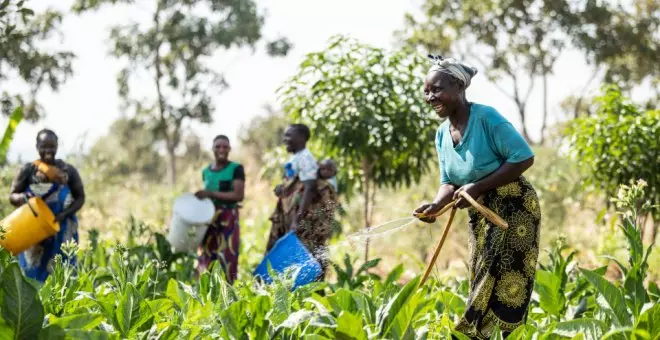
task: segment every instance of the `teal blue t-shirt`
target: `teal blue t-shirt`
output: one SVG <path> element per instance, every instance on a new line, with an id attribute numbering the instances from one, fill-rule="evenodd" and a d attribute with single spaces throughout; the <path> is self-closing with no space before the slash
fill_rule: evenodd
<path id="1" fill-rule="evenodd" d="M 499 168 L 504 162 L 517 163 L 524 161 L 534 156 L 529 145 L 508 120 L 492 107 L 480 104 L 472 103 L 468 123 L 461 142 L 454 147 L 449 128 L 449 120 L 444 121 L 438 129 L 435 142 L 440 164 L 442 184 L 449 183 L 460 186 L 477 181 L 487 176 Z"/>

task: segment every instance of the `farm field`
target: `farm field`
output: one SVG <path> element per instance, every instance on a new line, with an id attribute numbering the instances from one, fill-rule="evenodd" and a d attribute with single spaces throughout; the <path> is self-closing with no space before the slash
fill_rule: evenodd
<path id="1" fill-rule="evenodd" d="M 660 340 L 660 101 L 660 5 L 657 1 L 521 0 L 315 1 L 269 0 L 0 0 L 0 215 L 0 340 L 136 339 L 141 340 L 271 339 L 410 340 L 438 339 L 483 340 Z M 269 270 L 270 282 L 256 274 L 276 242 L 293 234 L 295 246 L 271 263 L 297 261 L 325 271 L 325 277 L 298 286 L 296 268 Z M 187 251 L 175 251 L 186 234 L 198 234 Z"/>
<path id="2" fill-rule="evenodd" d="M 196 279 L 194 272 L 194 256 L 181 253 L 173 254 L 165 238 L 166 230 L 133 218 L 97 228 L 85 228 L 85 239 L 79 246 L 71 244 L 69 251 L 78 253 L 78 266 L 72 266 L 57 260 L 53 274 L 43 286 L 24 278 L 16 262 L 6 251 L 2 250 L 2 333 L 9 339 L 31 339 L 39 337 L 47 339 L 80 338 L 101 339 L 128 338 L 145 339 L 218 338 L 229 339 L 250 338 L 371 339 L 443 339 L 453 334 L 461 339 L 461 334 L 452 331 L 454 322 L 464 311 L 469 292 L 464 268 L 448 268 L 452 249 L 460 249 L 460 227 L 453 229 L 452 246 L 441 253 L 438 268 L 423 287 L 417 288 L 423 264 L 387 266 L 398 257 L 375 258 L 389 251 L 377 248 L 388 240 L 373 239 L 374 258 L 366 263 L 358 259 L 362 255 L 359 246 L 351 252 L 343 234 L 332 240 L 333 270 L 327 283 L 311 284 L 290 292 L 292 282 L 285 278 L 270 285 L 262 285 L 252 280 L 251 271 L 262 258 L 265 240 L 259 238 L 270 226 L 263 219 L 257 222 L 250 217 L 245 218 L 246 241 L 242 243 L 239 281 L 232 286 L 226 285 L 223 272 L 216 268 Z M 606 260 L 594 263 L 565 236 L 549 237 L 544 242 L 546 252 L 541 258 L 527 324 L 510 335 L 509 339 L 653 339 L 658 337 L 658 300 L 660 293 L 657 287 L 657 263 L 651 247 L 642 246 L 636 216 L 644 186 L 622 188 L 613 240 L 618 248 L 617 262 Z M 81 225 L 95 225 L 92 213 L 90 208 Z M 440 230 L 424 233 L 438 238 Z M 440 229 L 441 221 L 433 228 Z"/>

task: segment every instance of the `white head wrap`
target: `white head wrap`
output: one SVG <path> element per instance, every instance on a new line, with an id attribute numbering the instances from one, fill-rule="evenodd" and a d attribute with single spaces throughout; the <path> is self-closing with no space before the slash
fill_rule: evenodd
<path id="1" fill-rule="evenodd" d="M 439 55 L 433 55 L 429 54 L 428 56 L 432 61 L 433 64 L 428 72 L 437 71 L 442 72 L 450 75 L 461 81 L 465 86 L 466 89 L 471 83 L 471 78 L 477 74 L 477 70 L 460 62 L 453 58 L 444 58 Z"/>

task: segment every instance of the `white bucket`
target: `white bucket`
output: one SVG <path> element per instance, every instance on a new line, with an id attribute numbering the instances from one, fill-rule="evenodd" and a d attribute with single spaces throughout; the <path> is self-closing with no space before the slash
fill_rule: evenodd
<path id="1" fill-rule="evenodd" d="M 215 213 L 215 209 L 211 200 L 207 198 L 202 200 L 196 198 L 193 194 L 187 193 L 178 197 L 175 201 L 167 239 L 170 243 L 176 252 L 188 252 L 195 251 L 197 247 L 202 241 L 208 227 L 207 224 L 211 222 Z"/>

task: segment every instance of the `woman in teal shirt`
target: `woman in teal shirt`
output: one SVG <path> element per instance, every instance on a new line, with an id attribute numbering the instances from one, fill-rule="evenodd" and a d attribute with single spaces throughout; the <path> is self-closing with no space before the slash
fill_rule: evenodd
<path id="1" fill-rule="evenodd" d="M 245 172 L 241 164 L 230 161 L 228 157 L 231 149 L 228 137 L 221 135 L 214 137 L 213 146 L 214 162 L 202 170 L 202 177 L 204 184 L 204 190 L 198 191 L 195 195 L 199 198 L 211 198 L 216 208 L 216 213 L 199 248 L 198 267 L 198 273 L 206 270 L 212 261 L 218 261 L 225 271 L 226 277 L 229 283 L 233 283 L 237 277 L 238 260 L 240 243 L 239 210 L 238 203 L 242 201 L 244 197 Z"/>
<path id="2" fill-rule="evenodd" d="M 470 225 L 470 259 L 469 263 L 470 291 L 467 308 L 455 329 L 474 339 L 489 339 L 496 324 L 507 334 L 525 321 L 533 287 L 539 243 L 539 228 L 541 213 L 536 192 L 522 174 L 533 165 L 534 155 L 530 147 L 513 126 L 492 107 L 467 101 L 465 92 L 477 70 L 452 59 L 444 59 L 439 56 L 431 56 L 433 65 L 426 78 L 424 89 L 426 100 L 444 122 L 438 128 L 435 142 L 441 170 L 441 185 L 434 202 L 420 206 L 415 212 L 427 214 L 435 213 L 456 198 L 459 209 L 470 205 L 457 194 L 464 191 L 507 221 L 509 228 L 504 230 L 488 221 L 474 209 L 469 209 Z M 427 222 L 432 222 L 436 219 L 422 219 Z"/>

